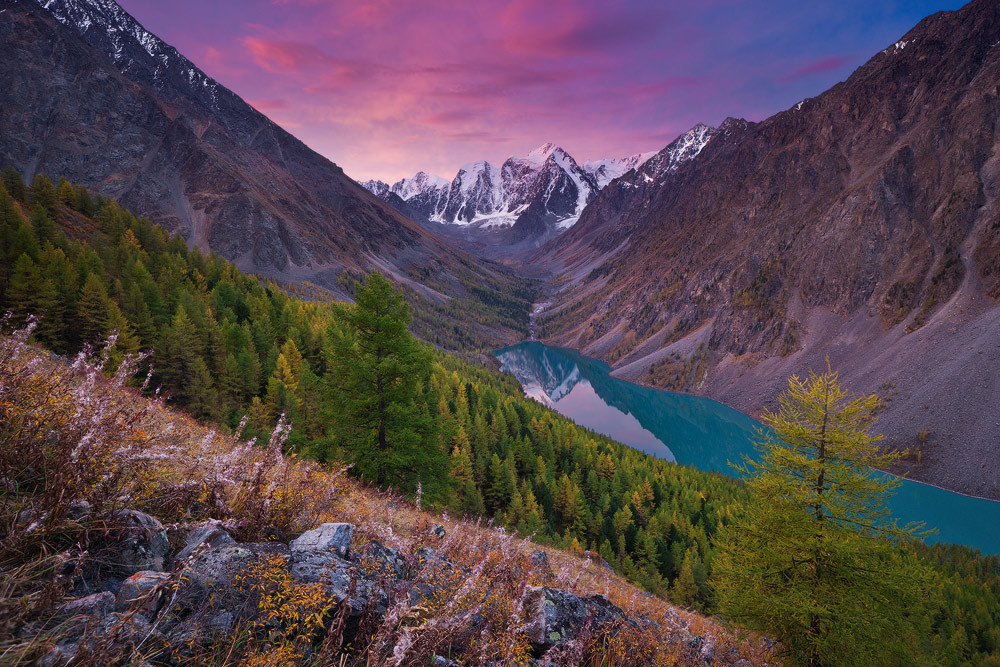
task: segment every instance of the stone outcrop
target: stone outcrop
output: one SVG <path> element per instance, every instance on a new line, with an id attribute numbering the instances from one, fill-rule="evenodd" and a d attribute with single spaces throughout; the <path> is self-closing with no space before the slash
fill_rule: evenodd
<path id="1" fill-rule="evenodd" d="M 216 522 L 207 522 L 194 528 L 187 534 L 185 547 L 174 557 L 176 561 L 186 560 L 199 548 L 205 550 L 235 543 L 232 537 Z"/>
<path id="2" fill-rule="evenodd" d="M 163 548 L 162 526 L 152 517 L 139 512 L 125 511 L 111 515 L 122 524 L 108 534 L 117 535 L 130 567 L 138 563 L 174 562 L 174 571 L 140 570 L 114 585 L 117 595 L 107 591 L 80 597 L 64 604 L 55 615 L 72 632 L 41 661 L 50 667 L 69 664 L 83 650 L 101 650 L 123 655 L 138 641 L 151 643 L 163 658 L 182 663 L 196 645 L 227 640 L 247 622 L 257 618 L 260 592 L 269 585 L 318 587 L 330 608 L 324 623 L 337 623 L 344 643 L 353 641 L 364 619 L 379 619 L 394 609 L 411 623 L 424 623 L 431 603 L 473 573 L 472 569 L 456 564 L 435 548 L 422 547 L 410 555 L 372 540 L 354 546 L 354 525 L 330 522 L 304 533 L 290 542 L 238 543 L 217 523 L 197 524 L 188 530 L 184 544 L 173 558 Z M 556 588 L 542 586 L 529 589 L 522 599 L 525 633 L 537 658 L 544 660 L 547 651 L 569 647 L 574 640 L 588 641 L 600 633 L 613 634 L 626 625 L 634 628 L 656 624 L 646 619 L 632 619 L 600 594 L 584 597 Z M 551 574 L 545 552 L 537 550 L 523 558 L 523 564 L 547 576 Z M 687 643 L 684 648 L 690 655 L 711 653 L 703 643 Z M 467 629 L 470 638 L 487 618 L 473 613 Z M 460 654 L 453 659 L 435 655 L 431 662 L 438 665 L 460 665 Z M 400 613 L 399 604 L 409 609 Z"/>
<path id="3" fill-rule="evenodd" d="M 625 612 L 600 595 L 581 597 L 563 590 L 546 587 L 535 587 L 530 590 L 524 600 L 523 607 L 527 617 L 526 632 L 536 652 L 540 654 L 551 648 L 558 646 L 577 637 L 585 629 L 595 632 L 626 620 Z"/>

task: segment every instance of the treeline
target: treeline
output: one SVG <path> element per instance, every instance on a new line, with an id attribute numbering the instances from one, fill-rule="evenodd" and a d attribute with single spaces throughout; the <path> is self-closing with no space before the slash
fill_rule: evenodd
<path id="1" fill-rule="evenodd" d="M 0 276 L 0 308 L 12 311 L 17 322 L 32 313 L 40 318 L 36 339 L 59 354 L 72 355 L 85 344 L 98 344 L 117 330 L 110 364 L 128 353 L 151 350 L 152 387 L 159 387 L 193 416 L 235 428 L 245 416 L 249 435 L 264 435 L 283 413 L 293 426 L 288 445 L 319 457 L 352 458 L 330 424 L 336 423 L 337 385 L 331 371 L 344 356 L 336 351 L 344 321 L 333 304 L 299 300 L 278 287 L 243 274 L 223 258 L 188 248 L 182 238 L 131 214 L 110 199 L 86 197 L 84 190 L 38 176 L 25 188 L 18 174 L 8 171 L 0 195 L 0 237 L 5 267 Z M 429 501 L 470 516 L 484 515 L 553 545 L 597 553 L 628 577 L 655 592 L 672 591 L 677 603 L 707 608 L 711 603 L 709 580 L 712 537 L 744 492 L 724 477 L 658 460 L 581 428 L 524 396 L 514 379 L 438 352 L 422 393 L 434 429 L 424 435 L 425 446 L 439 448 L 449 465 L 440 480 L 399 475 L 401 491 L 412 493 L 420 481 Z"/>
<path id="2" fill-rule="evenodd" d="M 234 429 L 246 417 L 247 432 L 264 436 L 284 413 L 293 425 L 287 446 L 321 458 L 352 458 L 333 425 L 338 418 L 335 369 L 343 359 L 344 310 L 320 299 L 323 290 L 307 290 L 304 301 L 277 285 L 244 275 L 223 258 L 188 248 L 182 239 L 77 186 L 37 175 L 27 187 L 16 172 L 7 169 L 0 190 L 0 311 L 12 311 L 15 322 L 31 314 L 40 317 L 35 339 L 60 355 L 70 355 L 117 332 L 108 362 L 112 368 L 126 353 L 151 350 L 152 387 L 158 386 L 190 414 Z M 494 517 L 498 523 L 543 542 L 600 556 L 629 579 L 680 604 L 713 612 L 712 571 L 716 536 L 748 498 L 747 488 L 733 479 L 656 459 L 582 428 L 528 398 L 513 378 L 429 348 L 434 359 L 419 383 L 414 413 L 429 417 L 429 427 L 420 431 L 421 443 L 445 463 L 436 479 L 421 479 L 421 470 L 399 477 L 395 488 L 412 494 L 420 482 L 426 501 L 456 513 Z M 930 663 L 1000 665 L 1000 562 L 963 547 L 919 545 L 913 548 L 938 571 L 939 596 L 924 610 L 911 610 L 914 644 Z"/>

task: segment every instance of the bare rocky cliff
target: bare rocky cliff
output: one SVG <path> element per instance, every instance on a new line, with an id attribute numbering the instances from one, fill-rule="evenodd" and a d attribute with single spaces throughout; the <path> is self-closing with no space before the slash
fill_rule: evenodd
<path id="1" fill-rule="evenodd" d="M 920 459 L 908 465 L 913 476 L 972 493 L 1000 498 L 1000 419 L 987 414 L 1000 398 L 1000 203 L 997 191 L 1000 60 L 1000 6 L 992 0 L 976 0 L 959 11 L 934 14 L 856 71 L 848 80 L 759 123 L 728 119 L 694 159 L 665 174 L 655 171 L 655 160 L 605 187 L 573 228 L 541 249 L 533 262 L 559 270 L 566 281 L 540 321 L 544 338 L 610 360 L 620 376 L 658 386 L 704 393 L 752 413 L 772 405 L 790 373 L 825 367 L 827 356 L 854 390 L 883 393 L 888 400 L 881 425 L 890 446 L 922 448 Z"/>
<path id="2" fill-rule="evenodd" d="M 38 171 L 79 183 L 182 235 L 191 245 L 223 255 L 242 269 L 291 283 L 307 280 L 345 296 L 341 275 L 380 268 L 438 305 L 454 299 L 477 298 L 470 286 L 515 291 L 512 277 L 497 266 L 481 262 L 443 242 L 347 177 L 338 166 L 321 156 L 197 68 L 188 59 L 150 33 L 111 0 L 0 0 L 0 57 L 6 65 L 0 72 L 0 163 L 16 166 L 29 180 Z M 515 339 L 519 334 L 500 331 L 498 341 Z"/>

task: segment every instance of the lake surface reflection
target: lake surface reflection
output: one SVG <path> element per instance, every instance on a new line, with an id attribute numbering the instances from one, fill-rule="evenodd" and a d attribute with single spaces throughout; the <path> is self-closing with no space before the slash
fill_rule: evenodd
<path id="1" fill-rule="evenodd" d="M 752 439 L 759 424 L 748 416 L 723 404 L 706 398 L 657 390 L 612 378 L 607 363 L 586 357 L 573 350 L 553 347 L 531 341 L 495 352 L 504 369 L 516 377 L 527 395 L 568 417 L 577 423 L 649 454 L 702 469 L 738 475 L 728 464 L 754 454 Z M 987 553 L 1000 553 L 1000 503 L 967 496 L 911 481 L 906 479 L 890 505 L 901 522 L 922 521 L 940 532 L 927 540 L 957 543 L 978 548 Z"/>

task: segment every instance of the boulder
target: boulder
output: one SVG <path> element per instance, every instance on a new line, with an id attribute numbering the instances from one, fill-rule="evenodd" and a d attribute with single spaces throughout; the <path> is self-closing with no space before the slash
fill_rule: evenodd
<path id="1" fill-rule="evenodd" d="M 141 642 L 150 652 L 163 643 L 163 635 L 158 631 L 141 615 L 114 612 L 105 616 L 90 631 L 60 642 L 36 663 L 43 667 L 58 667 L 71 664 L 83 648 L 88 664 L 107 664 L 118 663 L 120 659 L 129 655 Z M 95 658 L 103 662 L 94 662 Z"/>
<path id="2" fill-rule="evenodd" d="M 454 564 L 436 550 L 428 547 L 421 547 L 416 551 L 411 574 L 413 581 L 408 592 L 409 604 L 413 606 L 421 605 L 424 600 L 433 597 L 442 583 L 448 582 L 461 574 L 455 572 Z"/>
<path id="3" fill-rule="evenodd" d="M 545 587 L 534 587 L 528 591 L 523 604 L 523 608 L 527 618 L 526 633 L 534 649 L 540 653 L 576 637 L 588 623 L 591 630 L 596 631 L 606 626 L 624 621 L 625 616 L 624 612 L 601 595 L 595 595 L 585 598 L 562 590 Z"/>
<path id="4" fill-rule="evenodd" d="M 546 552 L 539 549 L 536 549 L 528 556 L 533 565 L 539 568 L 544 568 L 548 567 L 548 560 Z"/>
<path id="5" fill-rule="evenodd" d="M 349 556 L 351 542 L 354 530 L 354 525 L 347 523 L 325 523 L 317 528 L 307 531 L 289 544 L 293 557 L 297 555 L 310 552 L 331 551 L 343 558 Z"/>
<path id="6" fill-rule="evenodd" d="M 110 561 L 112 570 L 125 577 L 144 570 L 163 571 L 169 555 L 169 546 L 165 529 L 159 521 L 147 514 L 134 510 L 118 510 L 108 517 L 108 531 L 102 555 L 105 561 Z"/>
<path id="7" fill-rule="evenodd" d="M 442 540 L 446 535 L 446 531 L 443 525 L 439 524 L 434 524 L 429 531 L 431 535 L 436 537 Z"/>
<path id="8" fill-rule="evenodd" d="M 70 502 L 66 512 L 66 517 L 71 520 L 76 521 L 81 521 L 84 519 L 89 517 L 92 511 L 91 504 L 85 500 L 80 499 Z"/>
<path id="9" fill-rule="evenodd" d="M 118 611 L 131 611 L 141 604 L 137 611 L 150 619 L 156 616 L 166 597 L 165 585 L 171 578 L 170 573 L 150 571 L 141 571 L 129 577 L 123 582 L 116 601 L 116 607 Z M 157 593 L 152 592 L 159 588 Z"/>
<path id="10" fill-rule="evenodd" d="M 408 563 L 398 549 L 384 546 L 377 542 L 371 540 L 361 551 L 360 556 L 355 556 L 355 560 L 359 560 L 362 568 L 367 576 L 378 579 L 391 579 L 398 580 L 407 578 L 408 570 Z"/>
<path id="11" fill-rule="evenodd" d="M 332 601 L 338 604 L 346 604 L 348 617 L 360 617 L 370 602 L 375 604 L 377 613 L 384 614 L 388 606 L 388 593 L 379 586 L 375 577 L 368 574 L 364 568 L 355 563 L 342 558 L 332 551 L 292 552 L 290 570 L 293 578 L 302 583 L 320 583 Z"/>
<path id="12" fill-rule="evenodd" d="M 218 522 L 208 522 L 195 528 L 188 533 L 185 539 L 186 546 L 175 556 L 174 560 L 187 560 L 198 547 L 206 549 L 213 549 L 217 547 L 236 543 L 231 536 L 221 526 Z"/>
<path id="13" fill-rule="evenodd" d="M 194 643 L 226 634 L 247 610 L 251 592 L 243 580 L 251 567 L 267 558 L 277 558 L 283 568 L 290 559 L 288 547 L 280 543 L 248 543 L 244 544 L 228 544 L 204 551 L 196 551 L 186 562 L 180 575 L 177 589 L 163 613 L 162 628 L 175 646 L 190 642 Z"/>
<path id="14" fill-rule="evenodd" d="M 102 618 L 114 609 L 116 599 L 113 593 L 105 591 L 72 600 L 64 604 L 57 612 L 58 617 L 67 618 L 78 616 L 84 616 L 96 619 Z"/>

